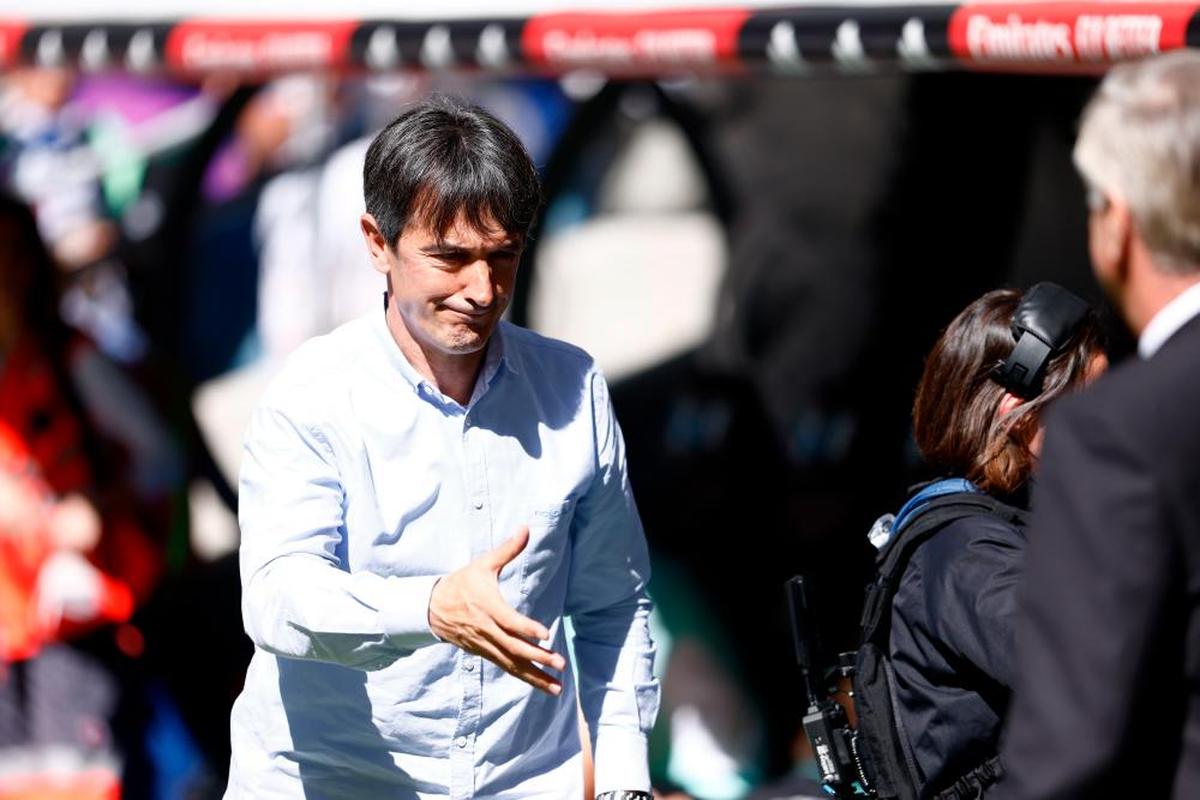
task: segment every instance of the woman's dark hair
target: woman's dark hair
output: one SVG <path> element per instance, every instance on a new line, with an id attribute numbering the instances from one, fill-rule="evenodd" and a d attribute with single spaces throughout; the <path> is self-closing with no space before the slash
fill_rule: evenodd
<path id="1" fill-rule="evenodd" d="M 367 212 L 372 214 L 391 247 L 412 219 L 443 235 L 462 212 L 471 226 L 482 230 L 495 223 L 510 234 L 526 236 L 542 200 L 540 180 L 531 158 L 513 131 L 482 108 L 439 95 L 405 111 L 379 133 L 368 148 L 364 168 L 364 193 Z"/>
<path id="2" fill-rule="evenodd" d="M 1036 460 L 1030 449 L 1043 410 L 1052 400 L 1083 385 L 1095 357 L 1103 353 L 1103 337 L 1094 312 L 1087 316 L 1066 347 L 1047 363 L 1041 393 L 999 418 L 998 409 L 1007 390 L 991 378 L 992 371 L 1009 356 L 1015 345 L 1010 323 L 1023 295 L 1018 290 L 998 290 L 987 293 L 964 309 L 946 328 L 928 356 L 915 399 L 912 418 L 915 441 L 928 466 L 938 475 L 966 477 L 984 491 L 1004 495 L 1018 490 L 1030 478 Z"/>

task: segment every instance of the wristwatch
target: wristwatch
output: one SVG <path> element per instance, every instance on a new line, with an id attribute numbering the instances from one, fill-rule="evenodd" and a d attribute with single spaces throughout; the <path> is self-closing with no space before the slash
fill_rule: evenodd
<path id="1" fill-rule="evenodd" d="M 618 790 L 614 791 L 608 791 L 596 796 L 596 800 L 653 800 L 653 795 L 649 792 L 637 790 Z"/>

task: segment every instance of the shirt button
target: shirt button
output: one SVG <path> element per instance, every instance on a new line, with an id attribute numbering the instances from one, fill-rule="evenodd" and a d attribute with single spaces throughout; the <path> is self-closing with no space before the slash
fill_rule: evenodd
<path id="1" fill-rule="evenodd" d="M 456 745 L 461 749 L 466 747 L 468 743 L 468 739 L 464 736 L 460 736 L 456 741 Z"/>
<path id="2" fill-rule="evenodd" d="M 478 498 L 473 501 L 474 508 L 478 510 L 483 508 L 484 503 L 482 498 Z"/>
<path id="3" fill-rule="evenodd" d="M 464 667 L 467 672 L 473 672 L 475 668 L 475 664 L 472 658 L 468 657 L 464 664 Z"/>

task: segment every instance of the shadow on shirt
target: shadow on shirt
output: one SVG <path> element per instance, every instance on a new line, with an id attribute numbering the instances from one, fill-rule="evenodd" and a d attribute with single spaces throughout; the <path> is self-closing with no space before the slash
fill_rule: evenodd
<path id="1" fill-rule="evenodd" d="M 391 752 L 398 742 L 384 738 L 374 723 L 371 703 L 367 693 L 365 672 L 336 665 L 277 657 L 280 691 L 292 741 L 292 750 L 274 755 L 296 765 L 306 800 L 361 800 L 376 791 L 390 800 L 419 800 L 418 791 L 440 791 L 441 787 L 425 786 L 395 764 Z"/>

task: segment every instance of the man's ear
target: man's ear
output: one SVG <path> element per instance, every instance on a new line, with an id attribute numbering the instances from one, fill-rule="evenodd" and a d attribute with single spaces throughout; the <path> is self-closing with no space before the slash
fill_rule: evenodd
<path id="1" fill-rule="evenodd" d="M 369 213 L 363 213 L 360 218 L 360 229 L 364 238 L 373 266 L 379 272 L 386 275 L 390 273 L 392 257 L 391 249 L 387 240 L 373 215 Z"/>
<path id="2" fill-rule="evenodd" d="M 1129 253 L 1135 233 L 1133 218 L 1128 205 L 1123 199 L 1110 195 L 1103 210 L 1096 212 L 1097 216 L 1092 222 L 1090 236 L 1093 261 L 1100 282 L 1108 289 L 1118 291 L 1128 283 Z"/>
<path id="3" fill-rule="evenodd" d="M 1127 203 L 1119 198 L 1113 198 L 1112 202 L 1110 223 L 1114 249 L 1117 257 L 1118 277 L 1123 283 L 1127 281 L 1130 264 L 1129 256 L 1132 245 L 1132 239 L 1136 232 L 1132 214 Z"/>

